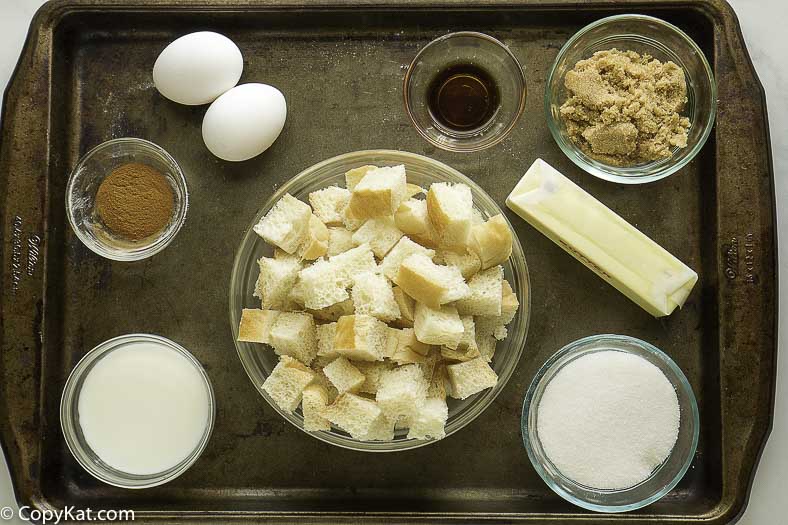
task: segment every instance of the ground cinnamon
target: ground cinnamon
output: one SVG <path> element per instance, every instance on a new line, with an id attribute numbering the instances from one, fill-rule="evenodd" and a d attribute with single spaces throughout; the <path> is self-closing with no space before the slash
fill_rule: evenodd
<path id="1" fill-rule="evenodd" d="M 130 241 L 139 241 L 155 235 L 165 228 L 172 217 L 174 206 L 174 196 L 172 188 L 163 174 L 152 167 L 141 163 L 127 163 L 113 170 L 100 184 L 96 197 L 96 211 L 101 221 L 113 234 Z"/>

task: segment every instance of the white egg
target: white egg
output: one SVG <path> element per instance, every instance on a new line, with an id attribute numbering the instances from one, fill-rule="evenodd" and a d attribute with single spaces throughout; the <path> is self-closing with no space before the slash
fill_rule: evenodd
<path id="1" fill-rule="evenodd" d="M 157 58 L 153 68 L 153 78 L 155 86 L 163 96 L 175 102 L 188 105 L 198 105 L 210 103 L 222 94 L 236 85 L 241 76 L 243 68 L 243 60 L 240 50 L 229 38 L 214 32 L 197 32 L 180 37 L 168 45 Z"/>
<path id="2" fill-rule="evenodd" d="M 243 161 L 258 155 L 270 147 L 281 133 L 285 122 L 287 111 L 285 98 L 279 90 L 269 85 L 256 83 L 241 84 L 229 90 L 213 102 L 206 112 L 202 126 L 202 133 L 205 144 L 212 153 L 222 159 L 230 161 Z"/>

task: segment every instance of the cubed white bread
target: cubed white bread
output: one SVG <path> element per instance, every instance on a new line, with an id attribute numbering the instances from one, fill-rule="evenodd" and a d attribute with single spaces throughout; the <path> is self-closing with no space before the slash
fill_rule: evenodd
<path id="1" fill-rule="evenodd" d="M 323 370 L 326 365 L 334 360 L 319 356 L 315 358 L 310 369 L 315 373 L 315 379 L 312 384 L 318 384 L 324 388 L 328 394 L 328 404 L 332 403 L 337 398 L 339 393 L 333 385 L 328 379 Z"/>
<path id="2" fill-rule="evenodd" d="M 349 284 L 345 273 L 339 269 L 338 265 L 332 264 L 329 260 L 319 259 L 313 264 L 299 271 L 299 279 L 303 292 L 304 305 L 309 309 L 318 310 L 349 299 L 347 288 Z"/>
<path id="3" fill-rule="evenodd" d="M 370 271 L 375 271 L 377 267 L 373 252 L 368 244 L 362 244 L 343 253 L 331 257 L 329 260 L 339 275 L 344 281 L 348 287 L 354 284 L 358 276 Z"/>
<path id="4" fill-rule="evenodd" d="M 384 276 L 376 272 L 367 272 L 358 277 L 352 288 L 351 296 L 354 304 L 356 314 L 369 315 L 386 322 L 393 321 L 401 316 L 399 307 L 395 299 L 391 284 Z"/>
<path id="5" fill-rule="evenodd" d="M 333 227 L 328 229 L 329 236 L 328 243 L 327 254 L 329 257 L 342 253 L 351 249 L 355 246 L 352 240 L 353 233 L 345 228 L 343 227 Z"/>
<path id="6" fill-rule="evenodd" d="M 376 400 L 381 410 L 388 416 L 395 419 L 401 417 L 410 418 L 418 414 L 421 406 L 426 399 L 428 384 L 423 375 L 421 368 L 416 364 L 409 364 L 404 366 L 397 367 L 382 374 L 376 395 Z"/>
<path id="7" fill-rule="evenodd" d="M 473 253 L 467 252 L 458 252 L 450 250 L 440 250 L 435 260 L 440 260 L 444 264 L 448 266 L 454 266 L 458 268 L 466 281 L 476 274 L 481 268 L 481 262 L 477 256 Z"/>
<path id="8" fill-rule="evenodd" d="M 427 208 L 430 221 L 439 238 L 439 245 L 450 247 L 462 247 L 466 246 L 472 225 L 472 215 L 473 203 L 471 190 L 467 185 L 460 183 L 456 184 L 446 183 L 435 183 L 430 186 L 427 196 Z"/>
<path id="9" fill-rule="evenodd" d="M 299 250 L 302 259 L 307 260 L 314 260 L 327 254 L 329 238 L 329 232 L 325 225 L 316 215 L 312 214 L 309 221 L 309 227 L 303 243 Z"/>
<path id="10" fill-rule="evenodd" d="M 454 348 L 458 345 L 463 336 L 464 326 L 456 308 L 452 305 L 444 305 L 437 310 L 417 301 L 415 310 L 414 329 L 416 338 L 423 343 L 430 345 L 443 345 Z"/>
<path id="11" fill-rule="evenodd" d="M 282 312 L 276 318 L 271 328 L 270 335 L 270 344 L 278 355 L 294 357 L 306 365 L 310 364 L 316 355 L 317 349 L 316 327 L 312 315 L 302 312 Z"/>
<path id="12" fill-rule="evenodd" d="M 334 339 L 335 339 L 337 323 L 333 322 L 316 326 L 317 348 L 317 357 L 335 358 L 340 355 L 334 350 Z"/>
<path id="13" fill-rule="evenodd" d="M 369 219 L 357 230 L 353 233 L 352 238 L 354 245 L 368 244 L 377 258 L 382 259 L 403 236 L 403 232 L 397 228 L 391 216 L 384 216 Z"/>
<path id="14" fill-rule="evenodd" d="M 383 412 L 373 423 L 364 439 L 368 441 L 389 441 L 394 440 L 396 420 L 389 417 Z"/>
<path id="15" fill-rule="evenodd" d="M 458 399 L 465 399 L 474 394 L 495 386 L 498 379 L 497 375 L 484 358 L 478 357 L 470 361 L 447 365 L 446 367 L 451 387 L 451 396 Z"/>
<path id="16" fill-rule="evenodd" d="M 352 299 L 348 299 L 346 300 L 321 309 L 306 309 L 306 311 L 312 314 L 317 319 L 323 321 L 334 322 L 344 315 L 352 315 L 355 310 Z"/>
<path id="17" fill-rule="evenodd" d="M 329 431 L 331 427 L 330 422 L 326 419 L 322 415 L 329 402 L 329 395 L 327 389 L 323 386 L 319 384 L 311 384 L 303 390 L 302 397 L 302 409 L 304 420 L 304 429 L 311 432 L 324 431 Z"/>
<path id="18" fill-rule="evenodd" d="M 307 204 L 288 194 L 279 200 L 260 222 L 252 229 L 267 242 L 280 248 L 290 254 L 295 253 L 303 241 L 306 235 L 312 210 Z"/>
<path id="19" fill-rule="evenodd" d="M 509 282 L 504 279 L 502 283 L 502 297 L 501 320 L 503 323 L 508 325 L 513 319 L 519 307 L 519 302 L 516 295 L 513 291 Z"/>
<path id="20" fill-rule="evenodd" d="M 336 186 L 331 186 L 315 191 L 309 194 L 308 198 L 314 213 L 322 222 L 328 226 L 339 226 L 343 224 L 342 213 L 350 199 L 351 192 L 347 189 Z"/>
<path id="21" fill-rule="evenodd" d="M 406 294 L 402 289 L 395 285 L 392 289 L 392 293 L 400 311 L 400 318 L 394 321 L 394 324 L 401 327 L 412 327 L 415 313 L 415 300 Z"/>
<path id="22" fill-rule="evenodd" d="M 422 194 L 426 194 L 426 190 L 420 186 L 410 183 L 406 183 L 406 189 L 405 194 L 403 200 L 403 202 L 417 195 Z"/>
<path id="23" fill-rule="evenodd" d="M 429 222 L 427 211 L 427 200 L 411 198 L 401 203 L 394 215 L 395 222 L 398 228 L 406 234 L 425 234 L 428 232 Z"/>
<path id="24" fill-rule="evenodd" d="M 463 350 L 457 349 L 451 349 L 447 347 L 441 347 L 441 355 L 445 360 L 455 362 L 462 362 L 469 361 L 478 357 L 481 355 L 478 348 L 475 343 L 473 347 L 467 347 Z"/>
<path id="25" fill-rule="evenodd" d="M 381 261 L 380 268 L 381 272 L 387 277 L 393 281 L 395 280 L 399 271 L 401 265 L 404 260 L 411 255 L 417 254 L 421 254 L 430 259 L 435 255 L 435 251 L 424 247 L 405 236 L 400 238 L 396 244 Z"/>
<path id="26" fill-rule="evenodd" d="M 388 327 L 387 336 L 387 341 L 386 348 L 384 352 L 383 357 L 389 359 L 393 357 L 399 347 L 399 332 L 397 328 Z"/>
<path id="27" fill-rule="evenodd" d="M 427 394 L 428 398 L 433 398 L 446 399 L 448 387 L 448 379 L 445 364 L 442 362 L 438 362 L 435 368 L 430 381 Z"/>
<path id="28" fill-rule="evenodd" d="M 409 431 L 407 437 L 414 439 L 433 439 L 437 440 L 445 437 L 445 425 L 448 418 L 448 407 L 444 398 L 427 398 L 415 416 L 411 418 Z"/>
<path id="29" fill-rule="evenodd" d="M 503 268 L 500 266 L 494 266 L 478 273 L 472 277 L 468 283 L 471 293 L 466 297 L 456 302 L 458 312 L 462 315 L 487 316 L 500 316 L 502 311 L 503 289 Z"/>
<path id="30" fill-rule="evenodd" d="M 391 357 L 392 361 L 399 365 L 416 364 L 420 364 L 426 362 L 426 357 L 414 351 L 409 347 L 398 347 Z"/>
<path id="31" fill-rule="evenodd" d="M 238 341 L 270 344 L 270 333 L 273 325 L 280 313 L 279 311 L 255 309 L 243 309 L 241 319 L 239 325 Z"/>
<path id="32" fill-rule="evenodd" d="M 284 310 L 300 310 L 304 308 L 305 297 L 303 284 L 298 277 L 288 293 L 283 309 Z"/>
<path id="33" fill-rule="evenodd" d="M 323 368 L 323 372 L 339 393 L 354 392 L 358 390 L 365 381 L 365 377 L 347 358 L 340 356 Z"/>
<path id="34" fill-rule="evenodd" d="M 478 351 L 481 357 L 485 359 L 487 362 L 491 362 L 497 346 L 497 340 L 494 336 L 486 334 L 477 334 L 476 337 Z"/>
<path id="35" fill-rule="evenodd" d="M 470 289 L 464 280 L 458 268 L 436 264 L 427 256 L 421 253 L 415 253 L 405 258 L 400 266 L 396 276 L 395 283 L 418 302 L 423 303 L 431 307 L 436 308 L 443 304 L 456 301 L 462 299 L 470 294 Z"/>
<path id="36" fill-rule="evenodd" d="M 404 165 L 381 167 L 367 172 L 353 188 L 348 207 L 353 216 L 370 218 L 381 216 L 392 216 L 396 211 L 407 195 L 407 183 Z"/>
<path id="37" fill-rule="evenodd" d="M 426 381 L 430 382 L 438 364 L 442 362 L 442 357 L 440 354 L 439 347 L 430 346 L 430 351 L 425 356 L 425 361 L 420 364 L 424 376 Z"/>
<path id="38" fill-rule="evenodd" d="M 263 389 L 280 408 L 288 412 L 294 412 L 302 400 L 303 391 L 315 378 L 315 373 L 296 360 L 285 355 L 280 357 L 280 361 L 262 385 Z"/>
<path id="39" fill-rule="evenodd" d="M 447 348 L 464 352 L 470 351 L 472 352 L 477 350 L 477 346 L 475 338 L 475 325 L 474 318 L 468 315 L 462 316 L 461 314 L 461 320 L 463 324 L 463 332 L 462 337 L 459 341 L 456 346 L 451 346 L 447 345 Z"/>
<path id="40" fill-rule="evenodd" d="M 473 208 L 472 213 L 471 221 L 472 227 L 475 226 L 480 225 L 485 223 L 485 218 L 482 214 L 477 208 Z"/>
<path id="41" fill-rule="evenodd" d="M 425 356 L 429 353 L 432 348 L 430 345 L 423 343 L 416 338 L 414 328 L 404 328 L 402 329 L 391 329 L 397 334 L 397 348 L 408 348 L 420 355 Z"/>
<path id="42" fill-rule="evenodd" d="M 273 249 L 273 258 L 278 260 L 279 259 L 283 259 L 294 258 L 299 259 L 298 257 L 288 253 L 280 248 L 275 246 Z"/>
<path id="43" fill-rule="evenodd" d="M 297 257 L 289 256 L 281 259 L 262 257 L 258 260 L 259 274 L 255 287 L 254 296 L 260 298 L 264 309 L 284 309 L 290 291 L 295 284 L 302 266 L 300 261 Z"/>
<path id="44" fill-rule="evenodd" d="M 345 228 L 351 231 L 354 231 L 361 227 L 367 219 L 367 217 L 355 215 L 348 204 L 342 212 L 342 221 Z"/>
<path id="45" fill-rule="evenodd" d="M 346 186 L 347 190 L 352 191 L 368 172 L 378 169 L 378 167 L 373 165 L 364 165 L 350 170 L 345 173 L 345 178 Z"/>
<path id="46" fill-rule="evenodd" d="M 387 361 L 377 361 L 373 362 L 355 361 L 354 365 L 365 377 L 364 383 L 359 387 L 358 391 L 362 393 L 367 393 L 373 395 L 377 393 L 378 387 L 380 382 L 380 378 L 384 371 L 392 369 L 393 365 Z"/>
<path id="47" fill-rule="evenodd" d="M 389 329 L 386 324 L 373 317 L 365 315 L 342 316 L 337 322 L 334 346 L 336 352 L 350 359 L 358 361 L 378 361 L 384 358 L 388 343 Z"/>
<path id="48" fill-rule="evenodd" d="M 501 314 L 497 316 L 475 316 L 476 331 L 479 336 L 491 336 L 498 340 L 502 340 L 506 338 L 508 333 L 507 326 L 513 319 L 519 306 L 519 302 L 511 287 L 505 279 L 502 283 L 502 295 Z"/>
<path id="49" fill-rule="evenodd" d="M 381 416 L 382 412 L 375 401 L 350 393 L 346 393 L 341 395 L 323 411 L 323 416 L 331 422 L 347 432 L 354 438 L 362 440 L 366 438 L 376 421 Z"/>
<path id="50" fill-rule="evenodd" d="M 503 263 L 511 256 L 513 239 L 511 229 L 505 219 L 500 213 L 480 225 L 473 226 L 470 233 L 468 244 L 469 249 L 477 255 L 481 261 L 482 269 L 490 268 Z"/>

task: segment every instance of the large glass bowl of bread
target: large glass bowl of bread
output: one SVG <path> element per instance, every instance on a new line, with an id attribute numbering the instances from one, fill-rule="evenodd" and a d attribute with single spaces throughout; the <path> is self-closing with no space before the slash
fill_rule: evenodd
<path id="1" fill-rule="evenodd" d="M 522 248 L 502 210 L 479 186 L 455 169 L 427 157 L 401 151 L 371 150 L 340 155 L 310 167 L 286 183 L 265 203 L 246 231 L 235 258 L 230 287 L 230 319 L 239 357 L 252 383 L 273 408 L 294 425 L 317 438 L 337 446 L 364 451 L 402 451 L 435 442 L 467 426 L 492 403 L 514 371 L 524 348 L 530 308 L 529 276 Z"/>

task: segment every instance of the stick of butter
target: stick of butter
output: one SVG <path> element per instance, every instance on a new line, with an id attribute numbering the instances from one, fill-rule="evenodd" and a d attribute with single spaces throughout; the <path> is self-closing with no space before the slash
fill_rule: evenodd
<path id="1" fill-rule="evenodd" d="M 574 257 L 648 312 L 656 317 L 669 315 L 675 308 L 683 305 L 698 278 L 696 273 L 659 245 L 541 159 L 537 159 L 511 192 L 506 201 L 507 206 Z"/>

